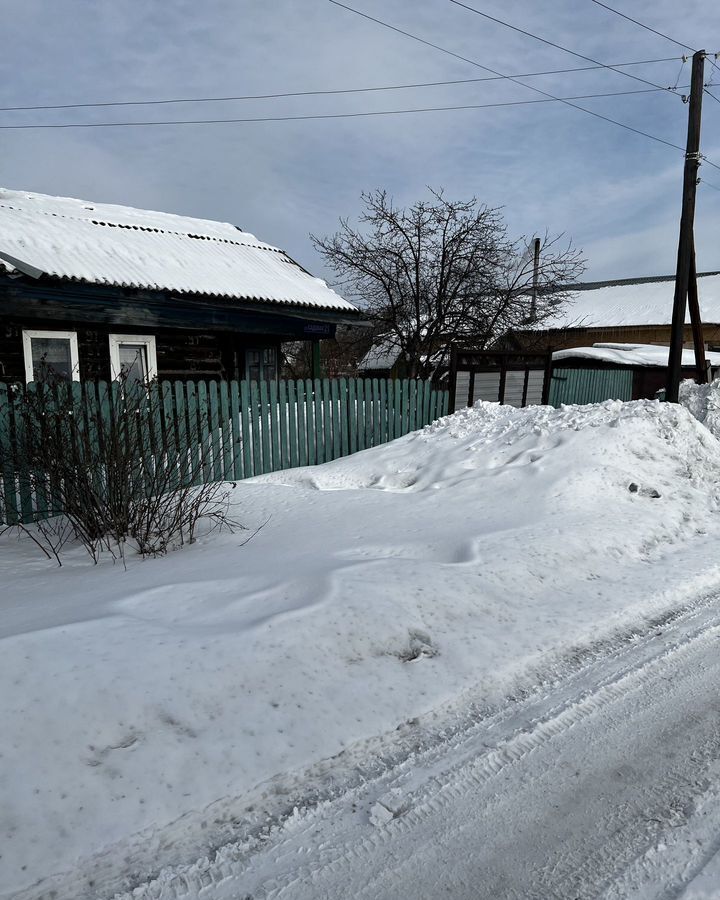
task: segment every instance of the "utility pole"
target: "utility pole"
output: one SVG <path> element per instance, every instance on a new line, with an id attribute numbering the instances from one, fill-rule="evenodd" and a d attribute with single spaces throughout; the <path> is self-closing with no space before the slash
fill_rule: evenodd
<path id="1" fill-rule="evenodd" d="M 530 321 L 533 322 L 536 320 L 537 310 L 537 294 L 539 278 L 540 250 L 540 246 L 541 242 L 539 237 L 534 238 L 533 275 L 530 314 Z"/>
<path id="2" fill-rule="evenodd" d="M 686 146 L 681 216 L 667 379 L 666 400 L 677 403 L 681 372 L 686 306 L 689 288 L 693 291 L 695 302 L 690 304 L 697 369 L 704 368 L 704 351 L 701 359 L 698 353 L 702 343 L 702 335 L 697 298 L 697 287 L 694 260 L 694 219 L 696 192 L 700 159 L 700 136 L 705 50 L 699 50 L 692 56 L 691 90 L 689 100 L 687 142 Z"/>

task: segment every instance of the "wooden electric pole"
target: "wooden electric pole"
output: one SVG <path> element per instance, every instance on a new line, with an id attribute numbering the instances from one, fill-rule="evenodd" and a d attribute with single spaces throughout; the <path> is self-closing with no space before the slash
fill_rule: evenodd
<path id="1" fill-rule="evenodd" d="M 704 368 L 704 350 L 701 358 L 697 355 L 702 345 L 702 333 L 697 300 L 697 289 L 694 259 L 694 219 L 696 192 L 700 159 L 700 136 L 705 50 L 700 50 L 693 55 L 688 117 L 688 128 L 685 158 L 682 206 L 668 366 L 666 400 L 677 403 L 681 375 L 686 305 L 690 289 L 696 302 L 690 304 L 697 369 Z"/>
<path id="2" fill-rule="evenodd" d="M 536 237 L 533 242 L 533 274 L 531 302 L 530 318 L 531 322 L 535 322 L 537 315 L 537 297 L 539 277 L 540 255 L 540 247 L 541 243 L 540 238 Z"/>

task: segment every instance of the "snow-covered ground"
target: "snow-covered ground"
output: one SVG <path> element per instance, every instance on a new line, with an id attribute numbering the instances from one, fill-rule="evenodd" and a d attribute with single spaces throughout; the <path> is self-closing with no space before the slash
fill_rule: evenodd
<path id="1" fill-rule="evenodd" d="M 30 898 L 56 890 L 56 898 L 104 897 L 143 883 L 163 866 L 178 866 L 252 832 L 311 797 L 330 796 L 392 755 L 393 741 L 459 722 L 469 709 L 491 711 L 510 696 L 522 696 L 597 644 L 624 636 L 720 584 L 717 556 L 720 442 L 683 408 L 641 401 L 561 409 L 476 406 L 383 447 L 320 467 L 277 473 L 240 484 L 234 493 L 238 517 L 259 534 L 217 535 L 155 561 L 132 560 L 127 571 L 106 561 L 95 567 L 77 551 L 59 570 L 40 557 L 30 540 L 5 535 L 0 542 L 0 755 L 0 896 Z M 692 396 L 701 412 L 714 402 Z"/>

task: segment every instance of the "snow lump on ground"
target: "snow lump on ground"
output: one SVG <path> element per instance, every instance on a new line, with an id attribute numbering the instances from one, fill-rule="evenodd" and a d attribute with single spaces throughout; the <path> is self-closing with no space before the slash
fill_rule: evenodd
<path id="1" fill-rule="evenodd" d="M 236 516 L 251 528 L 267 523 L 247 545 L 244 534 L 215 536 L 162 559 L 94 567 L 79 554 L 58 570 L 39 557 L 30 541 L 7 534 L 0 540 L 0 678 L 4 688 L 0 700 L 0 897 L 31 898 L 54 888 L 58 897 L 111 896 L 115 890 L 128 889 L 162 865 L 184 862 L 237 835 L 243 824 L 302 796 L 301 770 L 322 760 L 329 784 L 362 756 L 362 741 L 467 702 L 492 704 L 553 666 L 563 655 L 615 631 L 628 630 L 720 580 L 710 549 L 718 534 L 720 443 L 686 408 L 650 402 L 609 402 L 595 406 L 517 409 L 482 403 L 389 444 L 319 467 L 276 473 L 239 484 Z"/>

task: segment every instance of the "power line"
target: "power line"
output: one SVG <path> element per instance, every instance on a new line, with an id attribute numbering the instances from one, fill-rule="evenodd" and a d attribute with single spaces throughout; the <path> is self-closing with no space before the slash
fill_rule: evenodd
<path id="1" fill-rule="evenodd" d="M 506 75 L 476 61 L 458 54 L 443 47 L 360 11 L 337 0 L 327 0 L 331 3 L 379 25 L 450 56 L 507 79 L 527 89 L 535 92 L 599 119 L 625 129 L 654 141 L 684 152 L 684 148 L 649 133 L 577 105 L 565 99 L 559 98 L 532 85 L 526 84 L 515 77 Z"/>
<path id="2" fill-rule="evenodd" d="M 706 87 L 704 90 L 707 95 L 709 96 L 718 103 L 720 103 L 720 99 L 716 96 L 709 90 Z"/>
<path id="3" fill-rule="evenodd" d="M 713 184 L 708 182 L 704 179 L 700 179 L 700 184 L 704 184 L 704 185 L 713 189 L 713 190 L 720 191 L 720 187 L 718 187 Z"/>
<path id="4" fill-rule="evenodd" d="M 633 74 L 616 69 L 609 65 L 601 63 L 597 60 L 584 55 L 531 32 L 525 30 L 468 5 L 460 0 L 449 0 L 454 4 L 488 20 L 501 25 L 521 34 L 530 37 L 547 45 L 584 60 L 599 65 L 604 68 L 614 71 L 624 76 L 656 88 L 661 88 L 661 86 Z M 663 88 L 672 94 L 671 87 Z"/>
<path id="5" fill-rule="evenodd" d="M 627 15 L 607 5 L 599 0 L 591 0 L 596 4 L 617 15 L 637 25 L 646 30 L 694 53 L 697 51 L 695 49 L 663 33 L 658 31 Z"/>
<path id="6" fill-rule="evenodd" d="M 327 114 L 310 114 L 279 116 L 235 118 L 150 121 L 106 122 L 71 123 L 0 124 L 0 130 L 26 130 L 49 129 L 136 127 L 226 124 L 232 124 L 262 122 L 276 122 L 385 116 L 419 113 L 522 106 L 554 102 L 566 103 L 571 100 L 603 98 L 653 93 L 663 89 L 649 88 L 627 91 L 597 93 L 565 98 L 548 97 L 543 99 L 508 101 L 492 103 L 429 107 Z M 678 149 L 682 149 L 659 138 L 655 139 Z"/>
<path id="7" fill-rule="evenodd" d="M 106 101 L 41 105 L 0 107 L 0 112 L 30 111 L 160 105 L 174 104 L 264 100 L 295 97 L 336 95 L 378 92 L 495 81 L 517 78 L 526 78 L 597 70 L 607 68 L 604 64 L 577 67 L 516 74 L 511 76 L 497 75 L 476 78 L 376 86 L 358 88 L 309 90 L 247 95 L 229 96 L 169 98 L 123 101 Z M 635 61 L 613 64 L 612 68 L 619 68 L 677 61 L 678 56 L 658 59 Z"/>

